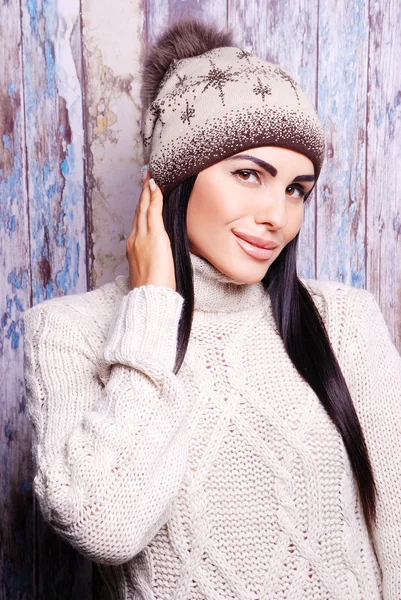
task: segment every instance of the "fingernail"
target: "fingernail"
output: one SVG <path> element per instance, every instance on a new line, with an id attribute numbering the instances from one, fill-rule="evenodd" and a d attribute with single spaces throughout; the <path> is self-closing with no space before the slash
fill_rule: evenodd
<path id="1" fill-rule="evenodd" d="M 156 184 L 153 178 L 152 177 L 149 181 L 149 184 L 151 191 L 155 191 L 156 189 Z"/>

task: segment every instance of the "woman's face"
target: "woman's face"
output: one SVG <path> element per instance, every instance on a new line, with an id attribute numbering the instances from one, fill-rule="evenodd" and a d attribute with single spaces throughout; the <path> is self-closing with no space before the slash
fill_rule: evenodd
<path id="1" fill-rule="evenodd" d="M 187 230 L 191 252 L 206 259 L 221 272 L 236 280 L 246 283 L 260 282 L 270 266 L 284 248 L 299 232 L 304 215 L 304 194 L 310 191 L 314 183 L 314 170 L 312 161 L 303 154 L 281 147 L 266 146 L 248 149 L 223 160 L 200 172 L 197 177 L 188 203 Z M 267 249 L 261 250 L 243 240 L 238 236 L 255 236 L 268 245 Z"/>

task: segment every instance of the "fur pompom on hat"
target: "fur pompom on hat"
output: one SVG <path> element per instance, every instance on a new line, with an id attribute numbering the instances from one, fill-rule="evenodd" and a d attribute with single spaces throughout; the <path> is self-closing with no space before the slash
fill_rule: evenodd
<path id="1" fill-rule="evenodd" d="M 141 74 L 142 78 L 141 93 L 141 99 L 142 107 L 146 109 L 156 98 L 162 80 L 171 64 L 181 59 L 198 56 L 214 48 L 234 45 L 231 32 L 220 31 L 214 25 L 207 25 L 193 19 L 183 19 L 164 32 L 153 46 L 148 49 L 142 64 Z"/>
<path id="2" fill-rule="evenodd" d="M 188 177 L 230 156 L 249 148 L 268 145 L 289 148 L 308 156 L 313 163 L 317 180 L 323 163 L 325 146 L 324 135 L 319 118 L 311 102 L 295 81 L 278 65 L 263 60 L 236 45 L 231 32 L 217 29 L 214 25 L 200 22 L 194 19 L 183 19 L 166 30 L 146 52 L 142 69 L 141 101 L 143 109 L 141 127 L 144 162 L 149 164 L 151 174 L 166 195 Z"/>

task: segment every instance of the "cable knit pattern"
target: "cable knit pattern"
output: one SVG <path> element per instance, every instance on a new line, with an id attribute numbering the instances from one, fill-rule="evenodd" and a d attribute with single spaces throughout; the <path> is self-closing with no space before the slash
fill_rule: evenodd
<path id="1" fill-rule="evenodd" d="M 187 354 L 178 376 L 173 373 L 179 321 L 184 299 L 172 289 L 149 285 L 129 290 L 127 276 L 91 292 L 47 300 L 24 313 L 24 348 L 28 414 L 34 428 L 35 489 L 43 514 L 55 530 L 86 556 L 99 563 L 113 600 L 400 600 L 401 596 L 401 358 L 392 343 L 378 305 L 370 293 L 334 282 L 305 281 L 324 320 L 351 393 L 365 435 L 379 491 L 378 521 L 374 539 L 369 539 L 351 469 L 342 439 L 310 387 L 302 380 L 287 355 L 273 319 L 270 301 L 261 284 L 243 284 L 228 278 L 203 259 L 191 254 L 194 271 L 195 311 Z"/>

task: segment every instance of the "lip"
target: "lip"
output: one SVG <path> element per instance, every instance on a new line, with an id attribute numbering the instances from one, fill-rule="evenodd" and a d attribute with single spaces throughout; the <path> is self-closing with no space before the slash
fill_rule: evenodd
<path id="1" fill-rule="evenodd" d="M 273 256 L 274 248 L 269 248 L 257 246 L 249 242 L 235 234 L 235 238 L 237 243 L 247 255 L 253 258 L 261 261 L 265 261 L 270 260 Z M 275 244 L 274 247 L 278 247 Z"/>
<path id="2" fill-rule="evenodd" d="M 256 247 L 266 249 L 272 250 L 277 248 L 278 244 L 272 241 L 267 240 L 250 234 L 246 234 L 242 232 L 238 232 L 232 231 L 235 236 L 240 238 Z"/>

